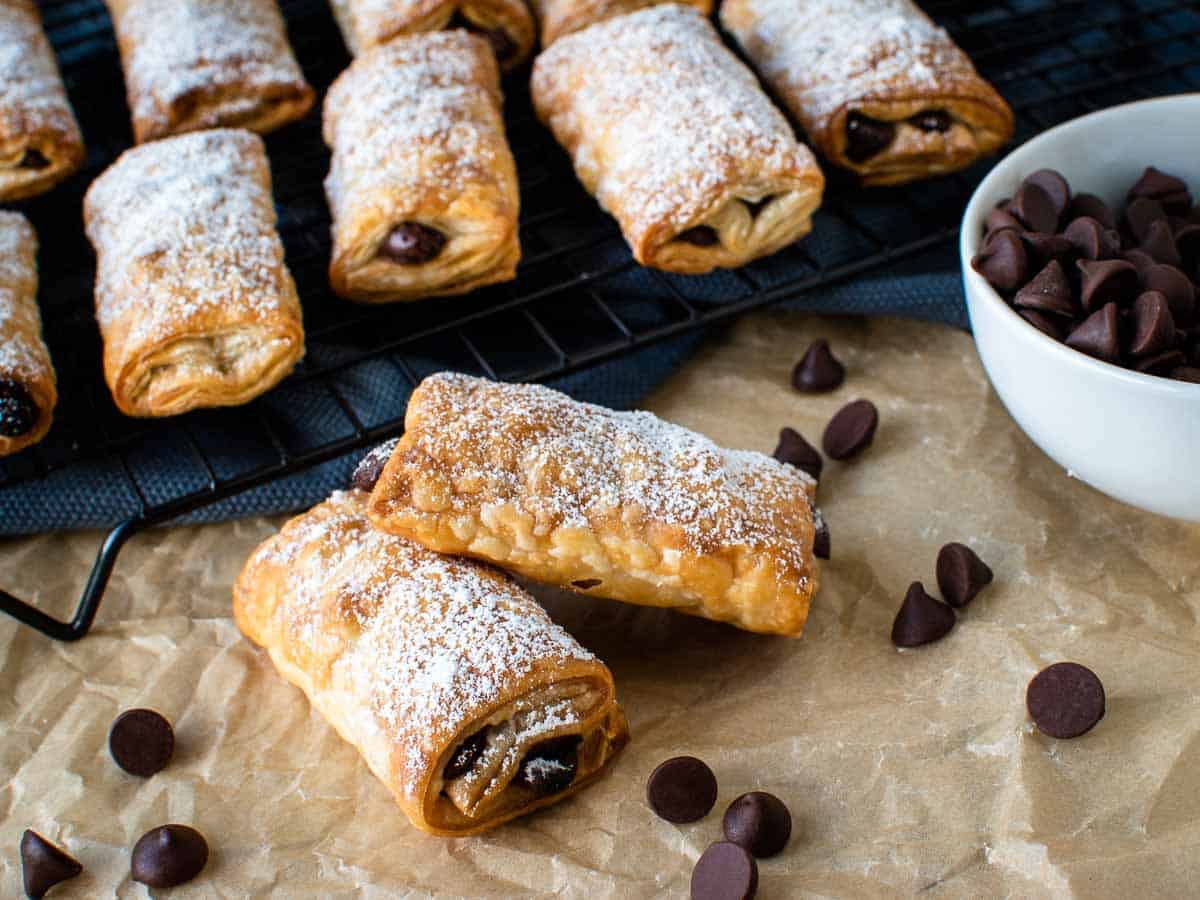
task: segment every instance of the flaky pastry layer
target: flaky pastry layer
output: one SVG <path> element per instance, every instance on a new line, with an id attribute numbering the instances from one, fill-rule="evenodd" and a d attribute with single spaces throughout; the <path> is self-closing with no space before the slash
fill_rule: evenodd
<path id="1" fill-rule="evenodd" d="M 540 27 L 542 47 L 548 47 L 559 38 L 602 21 L 610 19 L 669 0 L 530 0 Z M 713 9 L 713 0 L 685 0 L 705 16 L 711 16 Z"/>

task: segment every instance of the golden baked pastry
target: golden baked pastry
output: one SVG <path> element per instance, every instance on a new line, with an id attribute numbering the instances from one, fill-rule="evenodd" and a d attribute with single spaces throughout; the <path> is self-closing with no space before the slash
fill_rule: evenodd
<path id="1" fill-rule="evenodd" d="M 41 440 L 50 427 L 57 398 L 55 373 L 41 333 L 41 323 L 37 300 L 38 277 L 36 260 L 37 242 L 34 230 L 24 216 L 14 212 L 0 212 L 0 457 L 10 455 Z"/>
<path id="2" fill-rule="evenodd" d="M 502 69 L 509 70 L 523 63 L 532 54 L 536 36 L 534 21 L 524 0 L 329 0 L 348 48 L 354 55 L 402 35 L 447 29 L 461 29 L 477 33 L 488 41 Z"/>
<path id="3" fill-rule="evenodd" d="M 238 626 L 252 641 L 265 647 L 282 676 L 299 687 L 342 737 L 355 746 L 416 827 L 440 835 L 472 835 L 565 798 L 601 776 L 629 736 L 608 668 L 555 624 L 531 596 L 504 574 L 468 560 L 439 556 L 407 540 L 374 530 L 366 517 L 364 492 L 341 492 L 291 522 L 254 552 L 234 585 L 234 613 Z"/>
<path id="4" fill-rule="evenodd" d="M 42 193 L 74 172 L 84 163 L 85 155 L 81 133 L 65 91 L 51 46 L 43 31 L 37 7 L 32 0 L 0 0 L 0 201 L 11 202 Z"/>
<path id="5" fill-rule="evenodd" d="M 105 0 L 111 15 L 120 50 L 135 138 L 139 143 L 194 130 L 236 126 L 264 134 L 304 116 L 312 106 L 315 94 L 305 79 L 288 42 L 285 23 L 275 0 Z"/>
<path id="6" fill-rule="evenodd" d="M 404 433 L 372 491 L 369 512 L 376 527 L 414 539 L 432 550 L 481 558 L 532 579 L 580 592 L 643 605 L 666 607 L 760 632 L 799 635 L 819 578 L 813 551 L 815 482 L 804 472 L 758 453 L 722 449 L 700 435 L 644 412 L 619 412 L 580 402 L 542 386 L 497 383 L 445 372 L 425 378 L 409 400 Z"/>
<path id="7" fill-rule="evenodd" d="M 572 156 L 578 178 L 619 223 L 636 259 L 644 265 L 680 273 L 705 273 L 716 267 L 735 267 L 782 248 L 806 234 L 823 194 L 824 179 L 811 152 L 797 141 L 789 124 L 763 93 L 754 75 L 724 46 L 710 22 L 694 8 L 667 3 L 594 25 L 558 40 L 536 59 L 531 88 L 538 115 Z"/>
<path id="8" fill-rule="evenodd" d="M 118 409 L 130 416 L 169 416 L 196 408 L 242 404 L 269 389 L 290 372 L 305 350 L 299 301 L 276 228 L 269 166 L 261 138 L 242 129 L 193 132 L 127 150 L 88 190 L 84 206 L 86 229 L 98 257 L 94 305 L 104 344 L 104 374 Z"/>
<path id="9" fill-rule="evenodd" d="M 861 176 L 868 185 L 900 184 L 960 169 L 1003 146 L 1012 136 L 1013 114 L 1001 96 L 977 73 L 968 56 L 910 0 L 727 0 L 721 5 L 720 18 L 767 82 L 807 132 L 810 141 L 826 159 Z"/>
<path id="10" fill-rule="evenodd" d="M 542 46 L 547 47 L 559 38 L 604 20 L 611 19 L 662 2 L 672 2 L 672 0 L 530 0 L 540 28 Z M 713 0 L 685 0 L 706 16 L 712 15 Z"/>
<path id="11" fill-rule="evenodd" d="M 331 87 L 324 104 L 324 136 L 333 156 L 325 186 L 334 222 L 330 279 L 335 292 L 351 299 L 372 303 L 465 293 L 477 287 L 514 278 L 520 254 L 518 227 L 519 199 L 516 167 L 505 136 L 498 68 L 484 40 L 461 30 L 410 35 L 362 53 Z"/>

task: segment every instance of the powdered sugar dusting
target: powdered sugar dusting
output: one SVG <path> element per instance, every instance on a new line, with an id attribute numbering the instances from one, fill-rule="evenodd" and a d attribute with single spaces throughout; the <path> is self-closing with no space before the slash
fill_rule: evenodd
<path id="1" fill-rule="evenodd" d="M 64 91 L 51 46 L 43 31 L 34 3 L 23 0 L 6 0 L 0 3 L 0 142 L 33 136 L 40 132 L 47 132 L 77 143 L 81 140 L 78 127 Z"/>
<path id="2" fill-rule="evenodd" d="M 40 315 L 36 301 L 36 239 L 32 227 L 21 213 L 0 211 L 0 378 L 12 378 L 28 382 L 45 378 L 51 366 L 47 350 L 41 339 Z"/>
<path id="3" fill-rule="evenodd" d="M 579 178 L 592 190 L 603 207 L 617 217 L 633 245 L 654 225 L 681 228 L 710 210 L 731 187 L 786 175 L 806 175 L 816 166 L 808 150 L 798 143 L 788 123 L 763 93 L 752 73 L 726 49 L 708 20 L 691 7 L 669 4 L 643 10 L 592 26 L 558 40 L 537 59 L 533 76 L 533 93 L 539 114 L 572 155 Z"/>

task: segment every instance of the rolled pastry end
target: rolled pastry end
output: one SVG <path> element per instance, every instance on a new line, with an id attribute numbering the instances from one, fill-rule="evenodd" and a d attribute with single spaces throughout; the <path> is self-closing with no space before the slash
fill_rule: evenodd
<path id="1" fill-rule="evenodd" d="M 68 177 L 82 166 L 85 156 L 82 142 L 77 135 L 60 139 L 39 139 L 35 136 L 25 140 L 8 142 L 0 151 L 0 200 L 11 202 L 29 198 L 41 194 Z"/>
<path id="2" fill-rule="evenodd" d="M 0 457 L 10 455 L 41 440 L 51 426 L 53 410 L 57 398 L 52 376 L 48 376 L 43 384 L 31 384 L 19 378 L 0 376 Z"/>

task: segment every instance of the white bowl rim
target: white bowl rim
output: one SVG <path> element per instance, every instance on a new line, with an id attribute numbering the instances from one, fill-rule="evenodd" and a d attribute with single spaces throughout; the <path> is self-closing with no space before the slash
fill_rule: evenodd
<path id="1" fill-rule="evenodd" d="M 1200 101 L 1200 92 L 1189 92 L 1127 103 L 1092 112 L 1060 124 L 1028 140 L 997 162 L 977 187 L 969 201 L 960 224 L 960 262 L 964 276 L 992 303 L 998 306 L 1034 339 L 1042 341 L 1044 346 L 1067 364 L 1089 369 L 1100 376 L 1128 382 L 1167 394 L 1194 397 L 1200 390 L 1200 384 L 1191 383 L 1138 372 L 1091 357 L 1045 334 L 1021 317 L 970 264 L 981 244 L 981 236 L 968 226 L 995 182 L 1008 170 L 1023 162 L 1036 162 L 1037 151 L 1058 133 L 1103 119 L 1120 117 L 1131 109 L 1155 105 L 1171 106 L 1182 101 L 1193 103 Z M 1036 166 L 1031 172 L 1045 166 Z"/>

